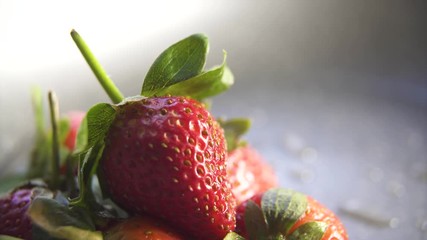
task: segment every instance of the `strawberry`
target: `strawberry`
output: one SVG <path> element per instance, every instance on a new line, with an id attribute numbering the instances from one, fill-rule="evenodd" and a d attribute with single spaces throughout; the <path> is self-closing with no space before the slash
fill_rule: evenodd
<path id="1" fill-rule="evenodd" d="M 236 199 L 237 204 L 239 204 L 255 195 L 255 194 L 264 192 L 271 188 L 278 186 L 278 180 L 272 168 L 252 146 L 241 146 L 229 152 L 227 162 L 227 173 L 232 189 L 232 191 Z"/>
<path id="2" fill-rule="evenodd" d="M 181 240 L 185 239 L 174 229 L 152 218 L 145 216 L 137 216 L 123 221 L 118 224 L 106 232 L 104 238 L 106 240 L 166 240 Z"/>
<path id="3" fill-rule="evenodd" d="M 19 188 L 17 188 L 5 196 L 0 199 L 0 235 L 7 235 L 15 237 L 22 238 L 27 240 L 32 238 L 32 231 L 33 225 L 31 220 L 27 214 L 27 211 L 33 200 L 46 192 L 43 188 L 33 186 L 35 185 L 28 184 Z"/>
<path id="4" fill-rule="evenodd" d="M 71 36 L 114 104 L 101 103 L 94 106 L 89 110 L 86 118 L 82 141 L 79 146 L 86 145 L 85 150 L 80 152 L 81 166 L 79 172 L 80 196 L 72 201 L 71 205 L 85 207 L 90 206 L 91 192 L 91 177 L 94 173 L 98 174 L 103 191 L 118 205 L 132 214 L 147 214 L 159 218 L 195 239 L 221 239 L 235 228 L 235 200 L 227 179 L 225 159 L 227 154 L 223 129 L 201 102 L 204 98 L 213 96 L 228 89 L 233 82 L 233 76 L 225 64 L 225 57 L 223 64 L 208 71 L 203 71 L 208 50 L 208 44 L 206 36 L 199 34 L 192 35 L 172 45 L 158 57 L 150 68 L 144 80 L 140 96 L 127 98 L 123 96 L 99 64 L 81 37 L 73 29 Z"/>
<path id="5" fill-rule="evenodd" d="M 130 101 L 117 106 L 116 117 L 111 125 L 105 140 L 105 148 L 100 163 L 103 178 L 111 198 L 118 204 L 131 212 L 146 213 L 163 218 L 172 224 L 198 238 L 205 239 L 220 239 L 235 227 L 235 200 L 231 192 L 226 176 L 225 162 L 226 150 L 223 130 L 201 103 L 189 98 L 181 97 L 152 97 L 140 100 Z"/>
<path id="6" fill-rule="evenodd" d="M 8 235 L 25 239 L 31 239 L 31 234 L 32 224 L 30 218 L 25 214 L 32 200 L 32 189 L 19 189 L 0 199 L 0 234 Z"/>
<path id="7" fill-rule="evenodd" d="M 281 236 L 292 239 L 297 239 L 302 236 L 311 236 L 309 239 L 330 240 L 347 240 L 348 236 L 342 223 L 335 214 L 311 197 L 291 190 L 283 189 L 273 189 L 263 193 L 255 195 L 250 199 L 240 204 L 237 208 L 237 223 L 236 232 L 249 239 L 256 239 L 261 236 Z M 259 226 L 265 226 L 257 229 L 253 227 L 260 222 L 263 222 Z M 258 218 L 256 216 L 263 216 Z"/>
<path id="8" fill-rule="evenodd" d="M 74 111 L 67 113 L 67 114 L 65 118 L 69 121 L 69 128 L 64 141 L 64 145 L 66 146 L 68 150 L 73 151 L 75 147 L 76 139 L 78 130 L 83 119 L 85 115 L 85 113 L 81 111 Z"/>
<path id="9" fill-rule="evenodd" d="M 219 121 L 224 130 L 226 139 L 228 152 L 227 165 L 227 175 L 232 187 L 232 191 L 236 199 L 237 205 L 256 194 L 264 192 L 273 187 L 278 186 L 278 180 L 272 168 L 254 148 L 240 137 L 250 129 L 250 120 L 243 118 L 235 118 L 225 121 L 221 119 Z"/>

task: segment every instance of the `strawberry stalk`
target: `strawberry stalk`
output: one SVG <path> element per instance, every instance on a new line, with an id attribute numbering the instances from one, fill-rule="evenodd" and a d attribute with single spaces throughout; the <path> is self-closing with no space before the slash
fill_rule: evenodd
<path id="1" fill-rule="evenodd" d="M 51 186 L 53 189 L 57 189 L 59 184 L 59 175 L 60 155 L 58 129 L 59 110 L 58 101 L 56 96 L 54 92 L 50 91 L 48 93 L 48 97 L 50 113 L 50 118 L 52 130 L 52 155 L 53 153 L 52 161 L 53 159 L 52 167 L 51 182 Z"/>
<path id="2" fill-rule="evenodd" d="M 124 98 L 120 91 L 114 83 L 109 77 L 103 68 L 81 36 L 73 29 L 70 34 L 72 38 L 82 54 L 88 64 L 97 78 L 99 82 L 107 93 L 113 103 L 120 103 Z"/>

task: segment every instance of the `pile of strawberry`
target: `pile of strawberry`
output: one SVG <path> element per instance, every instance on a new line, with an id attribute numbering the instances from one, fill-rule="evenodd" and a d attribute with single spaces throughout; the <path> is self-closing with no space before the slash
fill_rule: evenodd
<path id="1" fill-rule="evenodd" d="M 52 130 L 44 130 L 41 118 L 38 113 L 38 139 L 27 179 L 33 180 L 16 188 L 0 199 L 0 234 L 26 239 L 201 239 L 205 240 L 234 239 L 305 239 L 309 240 L 326 239 L 348 239 L 344 227 L 334 214 L 310 197 L 292 190 L 280 188 L 273 170 L 252 147 L 239 138 L 249 129 L 249 121 L 245 119 L 216 119 L 209 111 L 207 99 L 227 90 L 233 84 L 233 76 L 226 65 L 225 56 L 222 64 L 210 70 L 204 70 L 208 47 L 207 37 L 200 34 L 190 36 L 169 47 L 157 58 L 145 77 L 140 95 L 124 98 L 98 63 L 81 37 L 73 30 L 70 34 L 113 103 L 100 103 L 93 106 L 84 116 L 77 114 L 59 120 L 56 99 L 49 94 Z M 49 164 L 52 170 L 45 170 Z"/>

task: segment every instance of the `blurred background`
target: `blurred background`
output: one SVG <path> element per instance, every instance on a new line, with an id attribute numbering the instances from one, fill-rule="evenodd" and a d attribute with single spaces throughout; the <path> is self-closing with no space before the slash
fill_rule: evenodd
<path id="1" fill-rule="evenodd" d="M 222 49 L 228 52 L 228 63 L 235 76 L 235 84 L 228 92 L 213 99 L 213 111 L 216 116 L 232 117 L 249 116 L 254 122 L 246 138 L 276 169 L 282 186 L 293 188 L 313 196 L 338 214 L 346 226 L 351 239 L 427 239 L 427 1 L 404 1 L 342 1 L 334 0 L 312 1 L 224 1 L 117 1 L 113 3 L 102 1 L 0 1 L 0 175 L 25 170 L 34 131 L 33 115 L 30 96 L 31 86 L 40 86 L 46 93 L 50 89 L 55 90 L 59 98 L 62 113 L 77 109 L 86 110 L 95 103 L 109 101 L 69 36 L 70 29 L 74 28 L 82 35 L 111 77 L 126 96 L 139 94 L 142 82 L 151 63 L 169 45 L 191 34 L 201 32 L 207 34 L 210 40 L 210 52 L 207 68 L 222 62 Z"/>

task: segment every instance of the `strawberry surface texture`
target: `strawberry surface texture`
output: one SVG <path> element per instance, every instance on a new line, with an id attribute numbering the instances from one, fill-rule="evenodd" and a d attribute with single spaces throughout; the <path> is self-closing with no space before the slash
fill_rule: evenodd
<path id="1" fill-rule="evenodd" d="M 232 190 L 238 204 L 250 198 L 256 194 L 264 192 L 271 188 L 278 186 L 278 180 L 276 175 L 272 168 L 254 148 L 250 146 L 241 146 L 228 153 L 227 166 L 227 171 L 229 180 L 232 187 Z"/>
<path id="2" fill-rule="evenodd" d="M 33 189 L 17 189 L 4 197 L 0 199 L 0 235 L 7 235 L 24 239 L 31 239 L 32 231 L 32 224 L 31 220 L 26 213 L 31 202 L 33 198 Z"/>
<path id="3" fill-rule="evenodd" d="M 109 130 L 105 140 L 105 148 L 100 163 L 103 178 L 112 199 L 120 206 L 132 213 L 149 214 L 162 219 L 186 233 L 197 239 L 221 239 L 235 227 L 235 199 L 231 191 L 230 185 L 227 179 L 225 162 L 226 154 L 226 148 L 223 130 L 202 104 L 195 100 L 184 97 L 173 97 L 167 96 L 145 98 L 137 100 L 131 100 L 116 106 L 116 116 Z"/>

